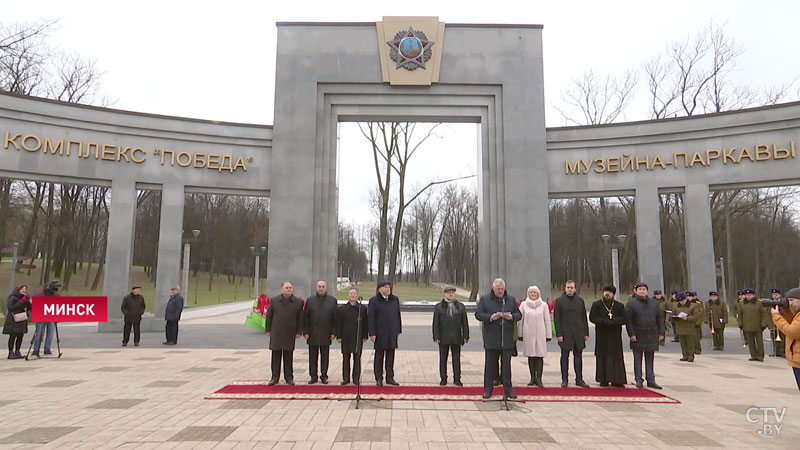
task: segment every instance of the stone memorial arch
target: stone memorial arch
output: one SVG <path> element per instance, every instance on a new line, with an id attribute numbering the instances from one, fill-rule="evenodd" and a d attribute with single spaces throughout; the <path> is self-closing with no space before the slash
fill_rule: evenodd
<path id="1" fill-rule="evenodd" d="M 127 112 L 0 94 L 0 177 L 108 186 L 112 187 L 104 292 L 109 297 L 110 321 L 100 331 L 121 329 L 120 302 L 129 289 L 137 188 L 162 190 L 154 326 L 160 327 L 169 287 L 178 283 L 184 194 L 196 192 L 270 196 L 268 292 L 275 293 L 281 281 L 291 280 L 301 294 L 310 293 L 317 279 L 335 281 L 338 221 L 337 179 L 349 176 L 345 171 L 337 174 L 337 123 L 347 121 L 403 121 L 470 122 L 479 124 L 479 263 L 481 291 L 487 291 L 492 278 L 505 277 L 510 291 L 518 295 L 530 284 L 539 284 L 545 297 L 551 296 L 548 203 L 554 197 L 634 195 L 639 278 L 655 287 L 663 284 L 658 195 L 669 192 L 683 192 L 686 211 L 686 242 L 690 288 L 703 293 L 716 287 L 709 193 L 713 190 L 798 184 L 796 146 L 800 133 L 800 103 L 687 118 L 580 127 L 545 129 L 541 25 L 444 24 L 431 17 L 387 17 L 379 23 L 278 23 L 274 126 L 233 124 Z M 528 188 L 531 179 L 541 188 Z"/>

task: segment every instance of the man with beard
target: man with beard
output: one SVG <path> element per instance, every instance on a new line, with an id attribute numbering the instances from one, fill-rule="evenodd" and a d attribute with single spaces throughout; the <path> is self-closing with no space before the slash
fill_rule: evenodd
<path id="1" fill-rule="evenodd" d="M 747 288 L 743 290 L 744 298 L 739 309 L 738 325 L 743 332 L 744 337 L 750 353 L 749 361 L 756 361 L 763 362 L 764 357 L 763 334 L 768 319 L 766 308 L 763 307 L 760 300 L 755 298 L 755 291 L 751 288 Z"/>
<path id="2" fill-rule="evenodd" d="M 341 343 L 341 348 L 343 359 L 343 364 L 342 368 L 343 378 L 341 385 L 346 385 L 351 381 L 350 369 L 350 361 L 352 355 L 352 380 L 354 384 L 360 384 L 361 364 L 361 355 L 363 344 L 367 339 L 367 306 L 360 304 L 357 288 L 353 287 L 348 292 L 348 303 L 338 307 L 336 318 L 337 326 L 337 341 Z"/>
<path id="3" fill-rule="evenodd" d="M 595 324 L 596 336 L 595 350 L 596 360 L 596 380 L 603 388 L 610 384 L 615 387 L 623 387 L 627 382 L 625 369 L 621 334 L 622 327 L 625 323 L 625 308 L 623 304 L 614 300 L 616 289 L 613 285 L 603 287 L 603 297 L 592 304 L 588 320 Z"/>
<path id="4" fill-rule="evenodd" d="M 265 330 L 270 339 L 269 348 L 272 352 L 271 359 L 271 378 L 268 384 L 271 386 L 276 384 L 279 380 L 282 361 L 284 366 L 284 377 L 287 385 L 294 385 L 293 368 L 293 351 L 295 347 L 295 339 L 299 338 L 303 327 L 303 301 L 293 295 L 293 287 L 290 282 L 286 281 L 281 284 L 281 295 L 272 298 L 267 314 L 265 324 Z"/>
<path id="5" fill-rule="evenodd" d="M 633 351 L 635 381 L 637 388 L 643 388 L 642 367 L 642 357 L 644 357 L 646 369 L 646 379 L 648 387 L 661 390 L 661 386 L 656 383 L 653 365 L 654 361 L 654 352 L 658 350 L 658 341 L 664 336 L 664 317 L 656 301 L 648 296 L 648 287 L 646 283 L 639 282 L 634 285 L 634 295 L 628 302 L 625 309 L 626 315 L 626 328 L 630 338 L 630 344 Z"/>
<path id="6" fill-rule="evenodd" d="M 561 387 L 566 387 L 568 383 L 569 353 L 573 353 L 576 386 L 589 388 L 582 378 L 582 352 L 585 347 L 585 343 L 589 336 L 588 322 L 584 300 L 577 293 L 574 280 L 568 280 L 565 285 L 565 292 L 555 301 L 554 312 L 555 329 L 561 352 L 560 364 L 562 380 Z"/>
<path id="7" fill-rule="evenodd" d="M 679 291 L 676 295 L 677 302 L 673 307 L 673 317 L 675 317 L 675 332 L 678 337 L 680 343 L 682 354 L 680 361 L 684 361 L 693 362 L 695 354 L 694 327 L 696 321 L 701 320 L 700 310 L 695 303 L 689 302 L 686 293 Z"/>
<path id="8" fill-rule="evenodd" d="M 514 334 L 514 323 L 522 317 L 514 297 L 507 294 L 504 279 L 498 278 L 492 282 L 492 292 L 482 295 L 478 303 L 475 318 L 483 323 L 482 331 L 485 354 L 484 381 L 484 391 L 483 398 L 487 399 L 491 397 L 495 379 L 502 374 L 505 397 L 512 399 L 516 398 L 511 382 L 511 354 L 517 338 Z M 502 368 L 498 371 L 498 358 Z"/>
<path id="9" fill-rule="evenodd" d="M 710 291 L 709 294 L 710 299 L 708 301 L 708 316 L 711 329 L 713 329 L 712 338 L 713 346 L 713 350 L 723 351 L 724 347 L 724 332 L 728 319 L 728 310 L 726 302 L 720 300 L 717 291 Z"/>
<path id="10" fill-rule="evenodd" d="M 318 362 L 321 362 L 319 378 L 323 385 L 328 383 L 329 352 L 331 341 L 335 336 L 336 315 L 338 303 L 335 297 L 328 295 L 326 281 L 321 280 L 316 283 L 316 294 L 307 298 L 304 309 L 304 317 L 303 322 L 305 329 L 303 333 L 309 347 L 309 370 L 310 378 L 308 384 L 315 384 L 318 379 L 317 372 Z"/>
<path id="11" fill-rule="evenodd" d="M 391 285 L 388 280 L 383 280 L 378 283 L 378 293 L 368 301 L 368 333 L 375 349 L 374 364 L 373 368 L 377 386 L 383 386 L 384 362 L 385 358 L 386 383 L 395 386 L 399 385 L 394 376 L 394 369 L 395 351 L 398 346 L 398 336 L 402 331 L 400 304 L 399 298 L 391 293 Z"/>

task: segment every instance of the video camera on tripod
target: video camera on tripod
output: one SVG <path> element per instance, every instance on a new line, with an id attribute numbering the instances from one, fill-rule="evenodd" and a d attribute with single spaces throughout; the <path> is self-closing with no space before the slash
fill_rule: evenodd
<path id="1" fill-rule="evenodd" d="M 39 351 L 41 348 L 44 341 L 49 322 L 38 322 L 36 325 L 36 330 L 33 335 L 28 351 L 25 356 L 25 361 L 29 360 L 30 355 L 38 334 L 39 344 L 36 351 L 32 354 L 38 358 L 39 356 Z M 61 286 L 58 280 L 49 280 L 44 285 L 44 292 L 45 296 L 59 296 L 58 290 Z M 57 322 L 52 322 L 54 327 L 58 352 L 58 359 L 63 355 L 60 348 L 60 340 Z M 45 349 L 45 354 L 47 354 L 48 349 Z"/>

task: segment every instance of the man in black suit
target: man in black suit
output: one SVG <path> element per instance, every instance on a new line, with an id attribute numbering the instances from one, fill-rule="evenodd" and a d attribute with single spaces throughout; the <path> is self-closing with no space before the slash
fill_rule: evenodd
<path id="1" fill-rule="evenodd" d="M 375 351 L 374 370 L 377 386 L 383 386 L 384 361 L 385 357 L 386 384 L 399 385 L 394 376 L 394 367 L 395 351 L 398 346 L 398 336 L 402 330 L 399 298 L 391 293 L 391 286 L 388 281 L 384 280 L 378 283 L 378 294 L 370 299 L 368 307 L 368 332 L 370 339 L 374 344 Z"/>
<path id="2" fill-rule="evenodd" d="M 513 296 L 508 295 L 505 289 L 505 280 L 498 278 L 492 283 L 492 291 L 480 298 L 475 316 L 479 321 L 483 322 L 483 337 L 485 353 L 484 384 L 484 399 L 491 397 L 495 379 L 502 373 L 505 396 L 512 399 L 516 398 L 511 382 L 511 355 L 516 342 L 514 323 L 521 319 L 521 313 Z M 498 359 L 500 359 L 501 368 L 498 372 Z"/>

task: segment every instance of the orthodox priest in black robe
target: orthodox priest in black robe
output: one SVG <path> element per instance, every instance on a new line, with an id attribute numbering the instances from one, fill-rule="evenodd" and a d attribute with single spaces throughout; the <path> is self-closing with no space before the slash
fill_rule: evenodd
<path id="1" fill-rule="evenodd" d="M 596 380 L 602 386 L 624 387 L 627 382 L 624 363 L 622 337 L 622 327 L 626 322 L 624 304 L 613 299 L 617 289 L 612 285 L 603 287 L 603 297 L 592 304 L 588 320 L 595 324 L 596 338 L 595 346 L 596 364 Z"/>

